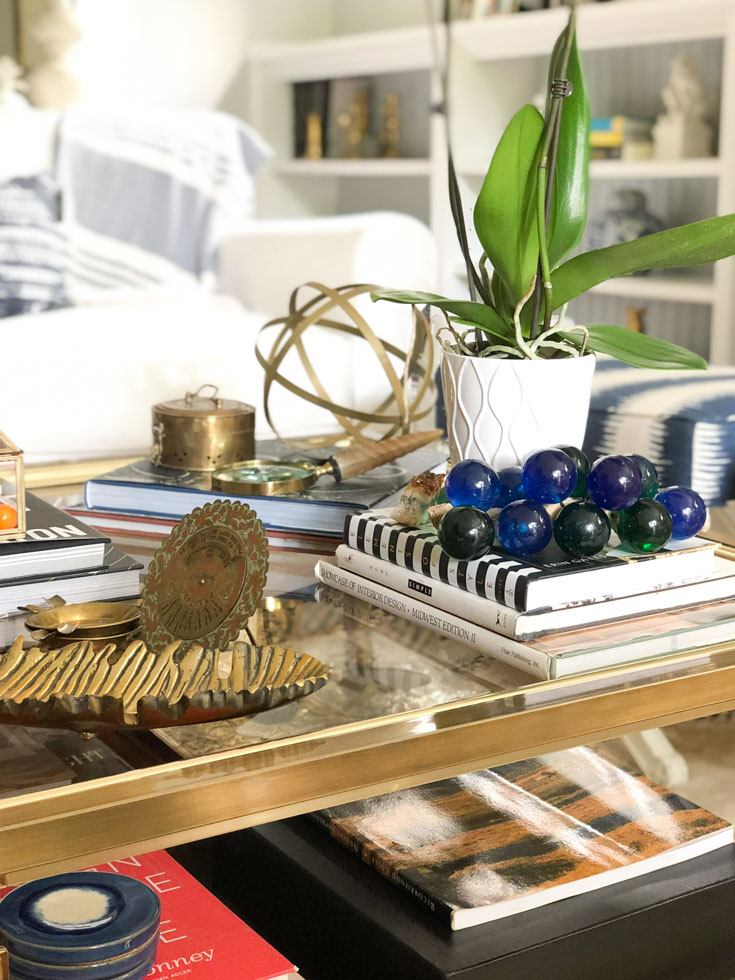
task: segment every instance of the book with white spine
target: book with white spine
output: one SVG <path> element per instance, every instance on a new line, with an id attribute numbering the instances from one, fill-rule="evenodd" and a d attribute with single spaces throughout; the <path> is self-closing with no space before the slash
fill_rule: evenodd
<path id="1" fill-rule="evenodd" d="M 354 595 L 390 612 L 467 644 L 482 652 L 511 664 L 544 679 L 552 679 L 656 659 L 680 652 L 700 649 L 704 646 L 731 639 L 735 631 L 735 601 L 725 601 L 674 612 L 668 612 L 545 637 L 527 642 L 510 639 L 453 614 L 429 605 L 418 599 L 339 567 L 334 561 L 323 559 L 316 564 L 315 573 L 320 582 L 342 591 Z"/>
<path id="2" fill-rule="evenodd" d="M 474 594 L 493 600 L 522 612 L 563 607 L 645 593 L 705 579 L 712 575 L 716 544 L 696 538 L 681 542 L 672 542 L 659 552 L 641 555 L 610 547 L 600 555 L 584 559 L 570 558 L 553 544 L 538 555 L 520 558 L 499 550 L 472 561 L 453 559 L 439 545 L 435 529 L 430 524 L 417 528 L 400 524 L 381 512 L 352 515 L 345 520 L 344 543 L 350 547 Z"/>
<path id="3" fill-rule="evenodd" d="M 371 581 L 381 583 L 405 595 L 415 597 L 430 605 L 442 609 L 509 638 L 524 641 L 555 633 L 632 618 L 638 618 L 656 613 L 735 598 L 735 560 L 715 556 L 712 576 L 706 580 L 636 595 L 536 612 L 522 612 L 491 599 L 458 589 L 435 578 L 344 545 L 338 547 L 335 557 L 340 568 L 349 570 Z"/>

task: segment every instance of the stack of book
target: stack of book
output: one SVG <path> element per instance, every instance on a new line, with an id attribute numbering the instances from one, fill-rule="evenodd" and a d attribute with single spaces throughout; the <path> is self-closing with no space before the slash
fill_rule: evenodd
<path id="1" fill-rule="evenodd" d="M 455 639 L 542 678 L 553 678 L 653 659 L 681 651 L 696 649 L 731 637 L 735 628 L 735 560 L 715 554 L 716 544 L 699 539 L 675 543 L 654 555 L 634 555 L 612 547 L 595 559 L 570 559 L 553 546 L 533 558 L 519 559 L 499 550 L 475 561 L 452 560 L 442 549 L 432 526 L 414 528 L 399 524 L 380 512 L 348 517 L 343 541 L 332 560 L 319 560 L 315 573 L 321 582 Z"/>
<path id="2" fill-rule="evenodd" d="M 38 604 L 58 593 L 68 602 L 78 602 L 136 597 L 139 593 L 139 572 L 141 564 L 112 546 L 109 539 L 93 528 L 32 494 L 26 493 L 27 531 L 22 539 L 0 541 L 0 645 L 6 641 L 3 619 L 17 613 L 19 606 Z"/>
<path id="3" fill-rule="evenodd" d="M 327 478 L 304 491 L 275 496 L 232 497 L 211 489 L 211 479 L 207 473 L 178 470 L 157 466 L 148 458 L 86 482 L 83 506 L 69 510 L 71 515 L 112 536 L 117 543 L 137 553 L 145 553 L 146 547 L 156 549 L 182 517 L 195 508 L 217 499 L 233 499 L 247 503 L 254 509 L 265 526 L 270 549 L 276 551 L 295 551 L 331 555 L 341 536 L 346 515 L 392 504 L 412 475 L 444 462 L 447 453 L 429 448 L 415 451 L 400 459 L 339 483 Z M 305 455 L 276 440 L 257 442 L 257 458 L 284 460 L 303 459 Z M 329 457 L 336 447 L 319 450 L 319 460 Z"/>
<path id="4" fill-rule="evenodd" d="M 651 121 L 619 115 L 593 118 L 590 122 L 590 139 L 591 155 L 593 159 L 641 159 L 650 157 L 652 149 Z"/>

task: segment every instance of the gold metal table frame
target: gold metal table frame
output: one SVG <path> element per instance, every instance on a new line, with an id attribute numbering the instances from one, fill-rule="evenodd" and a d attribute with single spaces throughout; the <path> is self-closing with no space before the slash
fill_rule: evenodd
<path id="1" fill-rule="evenodd" d="M 735 708 L 735 640 L 704 649 L 694 667 L 688 654 L 678 654 L 661 661 L 658 672 L 643 674 L 635 665 L 594 674 L 599 689 L 579 695 L 579 677 L 552 681 L 303 734 L 0 801 L 0 883 L 10 884 L 207 837 L 303 813 L 320 807 L 353 800 L 571 746 L 597 742 L 634 731 L 667 725 Z"/>

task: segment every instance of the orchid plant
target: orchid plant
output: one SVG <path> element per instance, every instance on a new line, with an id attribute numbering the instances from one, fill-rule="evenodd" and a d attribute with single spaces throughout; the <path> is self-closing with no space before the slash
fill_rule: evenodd
<path id="1" fill-rule="evenodd" d="M 443 312 L 446 322 L 442 343 L 448 350 L 469 356 L 532 359 L 580 356 L 590 351 L 606 354 L 640 367 L 702 369 L 707 364 L 700 356 L 677 345 L 614 325 L 564 325 L 567 303 L 603 281 L 648 270 L 685 267 L 713 262 L 735 253 L 735 214 L 712 218 L 569 257 L 580 244 L 586 226 L 589 176 L 589 106 L 576 39 L 574 8 L 556 44 L 550 61 L 545 115 L 532 105 L 525 105 L 513 116 L 498 144 L 474 208 L 474 226 L 484 251 L 476 266 L 470 253 L 457 180 L 449 150 L 449 192 L 452 212 L 467 271 L 470 300 L 455 300 L 431 293 L 384 290 L 372 292 L 372 299 L 434 306 Z"/>

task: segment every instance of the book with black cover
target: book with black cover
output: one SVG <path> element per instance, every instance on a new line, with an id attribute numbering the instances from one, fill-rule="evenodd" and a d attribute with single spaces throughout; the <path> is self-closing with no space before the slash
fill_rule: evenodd
<path id="1" fill-rule="evenodd" d="M 26 729 L 19 727 L 2 725 L 0 729 L 0 798 L 14 797 L 23 793 L 55 788 L 71 784 L 74 779 L 74 772 L 57 755 L 35 741 Z"/>
<path id="2" fill-rule="evenodd" d="M 643 777 L 615 766 L 589 748 L 578 748 L 324 809 L 311 814 L 334 838 L 450 924 L 452 929 L 460 929 L 513 915 L 649 873 L 733 843 L 731 824 Z"/>
<path id="3" fill-rule="evenodd" d="M 330 85 L 328 80 L 298 82 L 293 85 L 294 157 L 298 159 L 305 157 L 307 147 L 307 119 L 309 115 L 314 113 L 318 115 L 321 123 L 321 144 L 322 156 L 327 156 L 327 126 Z"/>
<path id="4" fill-rule="evenodd" d="M 341 533 L 346 515 L 374 508 L 379 505 L 387 506 L 414 475 L 436 466 L 445 460 L 447 452 L 424 447 L 392 462 L 338 483 L 327 476 L 308 490 L 279 496 L 235 497 L 209 489 L 208 477 L 192 471 L 181 471 L 155 466 L 150 459 L 145 459 L 87 482 L 85 489 L 85 506 L 94 510 L 118 511 L 164 517 L 182 517 L 196 507 L 218 499 L 229 499 L 247 503 L 254 508 L 266 527 L 307 530 L 316 533 Z M 256 443 L 256 458 L 285 461 L 308 459 L 321 463 L 337 451 L 338 447 L 320 448 L 318 452 L 297 451 L 276 439 Z"/>
<path id="5" fill-rule="evenodd" d="M 110 539 L 77 518 L 64 512 L 31 493 L 26 493 L 26 535 L 21 539 L 0 541 L 0 582 L 30 577 L 43 574 L 55 574 L 99 567 L 103 564 L 105 548 Z"/>
<path id="6" fill-rule="evenodd" d="M 600 555 L 585 559 L 569 558 L 553 543 L 537 556 L 518 558 L 496 548 L 485 557 L 472 561 L 452 559 L 439 545 L 435 529 L 430 525 L 414 528 L 396 522 L 382 512 L 349 515 L 345 520 L 344 543 L 349 547 L 412 570 L 417 573 L 522 611 L 558 608 L 642 593 L 704 579 L 712 573 L 716 544 L 698 538 L 672 543 L 655 554 L 639 555 L 610 547 Z"/>
<path id="7" fill-rule="evenodd" d="M 42 604 L 44 600 L 58 593 L 67 602 L 79 602 L 133 597 L 139 594 L 140 571 L 143 567 L 142 563 L 120 551 L 112 545 L 106 545 L 103 564 L 98 568 L 25 578 L 0 585 L 0 617 L 15 614 L 20 606 Z M 0 622 L 0 643 L 9 642 Z"/>
<path id="8" fill-rule="evenodd" d="M 97 737 L 85 738 L 78 732 L 61 729 L 48 729 L 44 728 L 30 729 L 19 728 L 18 731 L 24 731 L 38 744 L 58 758 L 71 771 L 73 783 L 120 774 L 134 768 Z"/>

